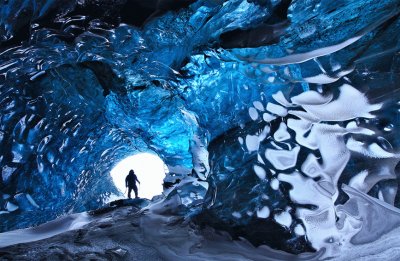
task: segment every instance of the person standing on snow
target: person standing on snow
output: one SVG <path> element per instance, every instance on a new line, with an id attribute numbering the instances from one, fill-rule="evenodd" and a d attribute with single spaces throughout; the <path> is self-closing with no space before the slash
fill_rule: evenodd
<path id="1" fill-rule="evenodd" d="M 136 184 L 137 181 L 140 185 L 140 182 L 135 174 L 133 170 L 130 170 L 128 175 L 127 176 L 125 180 L 126 186 L 128 189 L 128 198 L 131 199 L 131 191 L 133 190 L 135 194 L 135 198 L 138 198 L 138 190 Z"/>

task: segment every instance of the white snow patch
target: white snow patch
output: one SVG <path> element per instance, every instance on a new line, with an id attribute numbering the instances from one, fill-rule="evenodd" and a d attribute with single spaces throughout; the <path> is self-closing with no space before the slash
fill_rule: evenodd
<path id="1" fill-rule="evenodd" d="M 247 148 L 249 152 L 256 151 L 258 150 L 259 146 L 259 140 L 257 135 L 246 135 L 246 140 L 245 138 Z"/>
<path id="2" fill-rule="evenodd" d="M 270 183 L 271 188 L 275 190 L 278 190 L 279 188 L 279 180 L 275 179 L 272 179 Z"/>
<path id="3" fill-rule="evenodd" d="M 277 116 L 272 115 L 268 113 L 264 113 L 263 115 L 263 119 L 265 122 L 269 122 L 277 118 L 275 117 Z"/>
<path id="4" fill-rule="evenodd" d="M 290 135 L 288 131 L 287 132 L 287 127 L 285 123 L 283 122 L 281 122 L 278 129 L 277 130 L 274 134 L 274 138 L 275 140 L 280 142 L 283 141 L 290 139 L 291 136 Z"/>
<path id="5" fill-rule="evenodd" d="M 257 165 L 254 165 L 253 167 L 254 171 L 259 178 L 261 179 L 265 179 L 266 177 L 266 171 L 264 170 L 265 169 Z"/>
<path id="6" fill-rule="evenodd" d="M 315 156 L 315 155 L 310 153 L 307 157 L 305 161 L 303 163 L 301 167 L 301 170 L 307 175 L 312 178 L 318 177 L 322 172 L 323 171 L 322 168 L 318 162 L 316 157 Z"/>
<path id="7" fill-rule="evenodd" d="M 249 110 L 249 114 L 252 120 L 257 120 L 259 116 L 258 112 L 257 111 L 254 107 L 250 107 Z"/>
<path id="8" fill-rule="evenodd" d="M 283 170 L 294 167 L 297 161 L 297 157 L 300 150 L 300 146 L 297 146 L 291 150 L 282 150 L 266 149 L 265 155 L 268 161 L 270 161 L 273 166 L 277 169 L 279 170 Z"/>
<path id="9" fill-rule="evenodd" d="M 291 98 L 291 101 L 296 104 L 301 105 L 320 105 L 325 104 L 331 101 L 333 97 L 333 95 L 324 96 L 319 93 L 315 91 L 308 91 L 300 94 Z"/>
<path id="10" fill-rule="evenodd" d="M 268 103 L 266 109 L 270 112 L 279 116 L 284 117 L 288 114 L 286 113 L 288 113 L 286 108 L 282 106 L 272 103 Z"/>
<path id="11" fill-rule="evenodd" d="M 257 154 L 257 158 L 258 162 L 259 162 L 264 165 L 265 165 L 265 163 L 260 154 Z"/>
<path id="12" fill-rule="evenodd" d="M 357 152 L 371 158 L 395 158 L 399 157 L 399 155 L 388 152 L 381 148 L 378 144 L 374 143 L 370 144 L 367 148 L 365 147 L 363 142 L 358 141 L 350 137 L 347 142 L 346 145 L 347 148 L 352 151 Z"/>
<path id="13" fill-rule="evenodd" d="M 258 210 L 257 211 L 257 217 L 260 218 L 264 218 L 264 219 L 269 217 L 270 215 L 270 209 L 266 206 L 264 206 L 264 207 Z"/>
<path id="14" fill-rule="evenodd" d="M 12 212 L 18 209 L 19 207 L 16 205 L 10 202 L 7 202 L 6 205 L 6 207 L 5 207 L 7 211 Z"/>
<path id="15" fill-rule="evenodd" d="M 282 105 L 286 107 L 292 107 L 295 106 L 288 101 L 287 100 L 283 94 L 282 91 L 278 91 L 278 92 L 272 95 L 272 98 L 276 101 Z"/>
<path id="16" fill-rule="evenodd" d="M 305 235 L 305 231 L 302 225 L 299 224 L 295 226 L 294 231 L 296 235 L 301 236 Z"/>
<path id="17" fill-rule="evenodd" d="M 305 92 L 292 98 L 292 102 L 299 104 L 306 110 L 308 114 L 322 121 L 344 121 L 353 119 L 358 117 L 371 118 L 375 118 L 370 112 L 375 111 L 381 108 L 383 104 L 370 104 L 366 96 L 351 85 L 345 84 L 339 88 L 340 94 L 336 100 L 329 102 L 331 98 L 323 96 L 317 92 L 313 91 Z"/>
<path id="18" fill-rule="evenodd" d="M 284 211 L 282 212 L 274 215 L 274 217 L 275 221 L 285 227 L 289 228 L 292 222 L 292 218 L 289 212 Z"/>
<path id="19" fill-rule="evenodd" d="M 259 101 L 255 101 L 254 100 L 253 105 L 256 109 L 260 111 L 264 111 L 264 107 L 262 103 Z"/>

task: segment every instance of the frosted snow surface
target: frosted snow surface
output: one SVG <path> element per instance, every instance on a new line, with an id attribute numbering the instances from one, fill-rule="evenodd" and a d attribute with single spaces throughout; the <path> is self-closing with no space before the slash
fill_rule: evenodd
<path id="1" fill-rule="evenodd" d="M 315 91 L 306 91 L 291 98 L 289 104 L 281 92 L 271 96 L 276 98 L 278 102 L 287 106 L 287 115 L 296 115 L 287 119 L 288 124 L 281 120 L 271 135 L 277 143 L 269 139 L 258 145 L 260 149 L 269 143 L 274 146 L 265 149 L 265 159 L 279 172 L 276 177 L 269 180 L 268 175 L 263 174 L 269 181 L 273 190 L 279 190 L 279 183 L 287 183 L 291 185 L 289 192 L 290 197 L 293 202 L 304 206 L 314 206 L 314 208 L 298 207 L 295 212 L 288 209 L 278 212 L 268 209 L 268 216 L 272 212 L 275 222 L 288 229 L 293 228 L 294 233 L 300 236 L 305 234 L 314 248 L 318 250 L 324 249 L 324 257 L 334 257 L 363 243 L 376 241 L 386 233 L 395 229 L 400 222 L 400 210 L 392 205 L 394 201 L 388 195 L 384 198 L 383 193 L 390 193 L 393 197 L 396 189 L 381 187 L 382 191 L 374 198 L 367 194 L 379 181 L 396 179 L 393 169 L 399 161 L 399 155 L 385 144 L 378 144 L 376 131 L 365 124 L 360 124 L 358 119 L 368 119 L 376 117 L 372 114 L 382 108 L 382 104 L 371 103 L 364 94 L 349 84 L 338 87 L 338 94 L 336 98 L 330 93 L 325 94 Z M 384 159 L 388 160 L 386 167 L 368 166 L 357 174 L 353 173 L 347 184 L 342 185 L 342 192 L 338 189 L 338 183 L 354 153 L 368 160 L 375 159 Z M 345 193 L 351 198 L 342 204 L 335 203 L 340 193 Z M 276 173 L 268 169 L 260 170 L 266 166 L 257 166 L 254 170 L 256 174 L 263 173 Z M 277 114 L 284 110 L 274 106 L 266 106 L 270 112 Z M 292 225 L 292 214 L 302 220 L 302 224 Z M 299 155 L 303 149 L 307 149 L 304 157 L 303 162 L 299 162 Z M 378 210 L 388 214 L 387 219 L 381 215 L 375 216 Z M 378 225 L 380 218 L 386 225 L 382 227 Z M 264 217 L 261 210 L 257 210 L 258 217 Z M 346 125 L 337 123 L 352 120 Z M 312 152 L 318 150 L 318 155 Z M 300 170 L 294 167 L 301 166 Z"/>
<path id="2" fill-rule="evenodd" d="M 0 233 L 0 248 L 5 247 L 11 245 L 18 244 L 46 239 L 65 232 L 78 229 L 91 222 L 90 216 L 86 213 L 77 213 L 60 218 L 41 225 L 36 227 L 29 228 Z"/>

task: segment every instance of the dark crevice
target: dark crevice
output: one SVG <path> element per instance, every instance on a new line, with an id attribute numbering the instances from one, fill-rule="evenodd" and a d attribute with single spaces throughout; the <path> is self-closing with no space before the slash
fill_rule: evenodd
<path id="1" fill-rule="evenodd" d="M 92 70 L 99 82 L 103 88 L 103 95 L 106 96 L 112 91 L 119 94 L 124 95 L 126 94 L 126 90 L 123 86 L 123 80 L 119 79 L 115 74 L 109 65 L 106 64 L 101 62 L 95 61 L 87 61 L 89 62 L 85 62 L 81 63 L 81 65 Z"/>

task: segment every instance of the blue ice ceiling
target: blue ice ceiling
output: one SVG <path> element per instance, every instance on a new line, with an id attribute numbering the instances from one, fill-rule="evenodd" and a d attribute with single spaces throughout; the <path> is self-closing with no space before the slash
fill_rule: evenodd
<path id="1" fill-rule="evenodd" d="M 173 174 L 188 176 L 189 181 L 178 192 L 189 209 L 196 199 L 205 199 L 200 220 L 230 232 L 235 236 L 245 236 L 256 245 L 263 244 L 294 253 L 324 249 L 331 254 L 341 244 L 372 240 L 360 226 L 359 219 L 368 220 L 368 212 L 387 211 L 394 221 L 378 231 L 379 236 L 398 223 L 398 178 L 399 140 L 396 135 L 399 124 L 400 36 L 400 3 L 396 0 L 318 0 L 146 1 L 110 0 L 60 1 L 11 0 L 1 3 L 0 16 L 1 53 L 0 58 L 0 194 L 0 231 L 25 227 L 47 221 L 66 213 L 88 210 L 101 206 L 115 189 L 109 176 L 110 169 L 120 160 L 135 153 L 149 151 L 159 154 Z M 369 227 L 374 230 L 377 223 L 370 221 Z"/>

